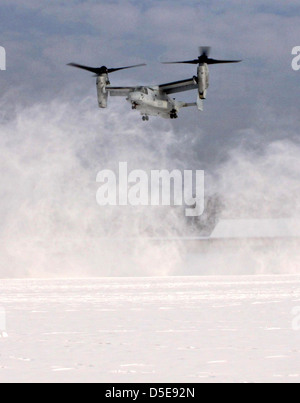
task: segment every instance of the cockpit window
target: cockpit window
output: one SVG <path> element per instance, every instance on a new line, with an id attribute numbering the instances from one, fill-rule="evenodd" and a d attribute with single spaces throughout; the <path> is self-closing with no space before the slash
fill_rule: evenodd
<path id="1" fill-rule="evenodd" d="M 142 93 L 148 95 L 148 89 L 144 87 L 142 87 L 141 90 Z"/>

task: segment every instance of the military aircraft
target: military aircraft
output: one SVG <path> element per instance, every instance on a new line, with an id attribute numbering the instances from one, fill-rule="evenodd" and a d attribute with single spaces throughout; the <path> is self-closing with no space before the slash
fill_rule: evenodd
<path id="1" fill-rule="evenodd" d="M 155 86 L 116 87 L 110 85 L 109 74 L 122 70 L 145 66 L 144 64 L 118 68 L 108 68 L 105 66 L 99 68 L 95 68 L 73 63 L 67 65 L 94 73 L 97 78 L 97 83 L 98 103 L 100 108 L 107 108 L 108 102 L 108 96 L 126 97 L 126 99 L 131 105 L 133 110 L 139 111 L 142 116 L 143 121 L 148 121 L 150 116 L 158 116 L 168 119 L 177 119 L 180 108 L 193 107 L 197 107 L 199 111 L 203 111 L 203 102 L 206 98 L 209 85 L 209 65 L 228 63 L 238 63 L 242 60 L 217 60 L 209 58 L 210 51 L 210 47 L 200 47 L 200 56 L 196 59 L 187 61 L 173 62 L 167 62 L 163 64 L 189 64 L 198 65 L 197 76 L 188 79 Z M 182 102 L 170 97 L 170 95 L 191 90 L 198 90 L 197 102 L 191 103 Z"/>

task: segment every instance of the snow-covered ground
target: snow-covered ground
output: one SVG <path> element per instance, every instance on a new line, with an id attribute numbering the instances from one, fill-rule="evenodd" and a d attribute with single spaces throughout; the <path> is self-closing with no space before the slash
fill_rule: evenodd
<path id="1" fill-rule="evenodd" d="M 55 280 L 0 280 L 0 324 L 5 325 L 4 310 L 6 317 L 7 338 L 0 338 L 0 382 L 165 382 L 300 382 L 300 331 L 296 331 L 299 318 L 295 317 L 300 303 L 300 276 L 244 277 L 194 277 Z"/>

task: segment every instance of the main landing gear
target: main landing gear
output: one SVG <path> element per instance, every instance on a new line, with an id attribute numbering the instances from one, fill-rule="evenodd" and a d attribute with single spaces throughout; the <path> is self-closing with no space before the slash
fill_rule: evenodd
<path id="1" fill-rule="evenodd" d="M 177 111 L 176 110 L 172 110 L 170 113 L 170 118 L 173 119 L 177 119 L 178 117 Z"/>
<path id="2" fill-rule="evenodd" d="M 145 115 L 142 117 L 143 122 L 144 121 L 149 121 L 149 116 Z"/>

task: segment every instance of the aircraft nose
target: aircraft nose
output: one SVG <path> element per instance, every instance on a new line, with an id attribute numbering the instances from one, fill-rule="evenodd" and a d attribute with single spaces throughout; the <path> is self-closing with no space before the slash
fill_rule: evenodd
<path id="1" fill-rule="evenodd" d="M 133 93 L 130 95 L 130 99 L 132 103 L 139 103 L 140 101 L 140 97 L 138 93 Z"/>
<path id="2" fill-rule="evenodd" d="M 134 93 L 130 94 L 130 97 L 132 101 L 135 101 L 139 99 L 139 97 L 137 93 Z"/>

